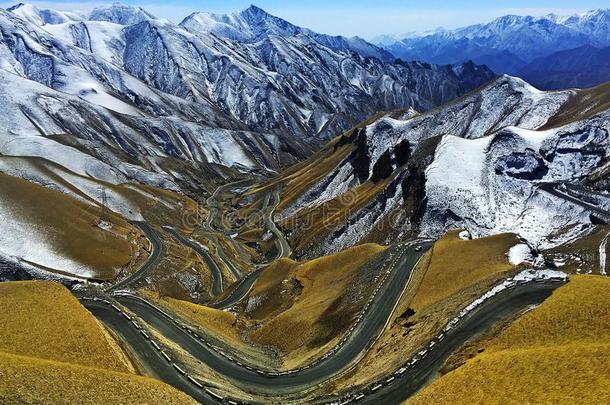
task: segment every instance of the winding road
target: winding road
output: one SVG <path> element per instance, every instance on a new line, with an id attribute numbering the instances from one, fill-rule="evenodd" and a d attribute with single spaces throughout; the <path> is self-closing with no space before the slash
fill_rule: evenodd
<path id="1" fill-rule="evenodd" d="M 207 341 L 190 329 L 180 320 L 168 314 L 143 298 L 126 295 L 114 295 L 116 302 L 137 316 L 174 344 L 215 372 L 227 378 L 231 383 L 247 392 L 274 397 L 296 394 L 339 375 L 358 362 L 383 331 L 401 296 L 410 282 L 412 271 L 424 252 L 433 244 L 429 241 L 419 240 L 403 244 L 393 258 L 382 283 L 376 288 L 373 296 L 339 345 L 329 353 L 307 366 L 281 373 L 257 369 Z M 403 367 L 384 379 L 343 398 L 329 397 L 325 400 L 346 404 L 351 402 L 378 403 L 398 403 L 417 392 L 440 370 L 447 358 L 467 341 L 501 320 L 508 319 L 534 304 L 540 304 L 562 283 L 545 281 L 519 284 L 492 297 L 470 313 L 448 332 L 415 364 Z M 194 383 L 182 369 L 169 361 L 133 325 L 131 321 L 117 312 L 117 308 L 95 301 L 82 302 L 100 320 L 118 334 L 138 360 L 158 378 L 180 389 L 204 403 L 224 401 L 215 394 L 210 396 L 201 383 Z M 108 290 L 113 292 L 130 285 L 143 277 L 162 255 L 163 245 L 154 232 L 146 224 L 138 224 L 151 240 L 153 251 L 141 269 Z M 227 308 L 244 298 L 264 268 L 262 265 L 234 285 L 228 295 L 212 306 L 218 308 Z M 273 191 L 271 209 L 265 211 L 265 225 L 276 237 L 278 249 L 277 258 L 290 255 L 290 247 L 286 239 L 273 222 L 273 213 L 279 202 L 279 191 Z M 214 274 L 214 290 L 222 290 L 222 276 L 218 267 L 208 252 L 173 229 L 165 228 L 180 242 L 195 249 L 206 261 Z M 210 229 L 217 211 L 208 222 Z M 222 193 L 217 190 L 210 199 Z"/>
<path id="2" fill-rule="evenodd" d="M 138 270 L 127 277 L 111 286 L 107 291 L 111 292 L 130 287 L 134 283 L 142 279 L 159 261 L 165 253 L 165 248 L 163 242 L 146 222 L 133 222 L 133 224 L 139 227 L 144 233 L 150 242 L 151 242 L 152 250 L 149 256 L 143 265 Z"/>
<path id="3" fill-rule="evenodd" d="M 261 374 L 253 370 L 249 370 L 215 351 L 187 332 L 152 306 L 139 299 L 126 296 L 117 296 L 116 300 L 158 331 L 166 338 L 177 344 L 195 358 L 204 362 L 207 366 L 228 378 L 237 386 L 249 391 L 271 394 L 293 393 L 328 379 L 346 368 L 367 349 L 371 342 L 378 337 L 394 309 L 395 304 L 401 295 L 415 265 L 430 243 L 424 243 L 425 250 L 417 251 L 414 245 L 406 247 L 396 262 L 394 267 L 360 322 L 356 326 L 345 343 L 332 355 L 306 369 L 290 374 L 274 376 Z M 116 319 L 106 319 L 103 314 L 98 314 L 100 319 L 114 328 Z M 119 322 L 125 321 L 119 318 Z"/>
<path id="4" fill-rule="evenodd" d="M 187 238 L 174 229 L 168 226 L 162 228 L 169 233 L 180 243 L 191 248 L 204 260 L 212 275 L 212 294 L 217 295 L 221 294 L 223 290 L 223 279 L 222 272 L 207 250 L 203 248 L 203 246 L 192 240 Z"/>
<path id="5" fill-rule="evenodd" d="M 363 392 L 362 402 L 369 404 L 394 404 L 402 402 L 425 386 L 443 366 L 446 360 L 465 343 L 472 338 L 487 330 L 499 322 L 509 319 L 523 311 L 530 306 L 542 303 L 557 288 L 563 283 L 548 281 L 544 282 L 532 282 L 501 292 L 472 311 L 466 318 L 461 320 L 450 332 L 446 334 L 444 339 L 436 344 L 413 366 L 400 373 L 400 370 L 380 382 L 381 387 L 372 391 L 378 384 L 372 384 L 367 391 Z"/>

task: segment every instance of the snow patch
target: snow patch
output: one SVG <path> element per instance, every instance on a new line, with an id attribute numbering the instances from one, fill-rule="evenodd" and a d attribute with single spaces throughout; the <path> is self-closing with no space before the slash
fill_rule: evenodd
<path id="1" fill-rule="evenodd" d="M 507 254 L 509 261 L 509 263 L 516 266 L 522 263 L 532 263 L 534 260 L 530 247 L 526 244 L 517 244 L 509 249 Z"/>

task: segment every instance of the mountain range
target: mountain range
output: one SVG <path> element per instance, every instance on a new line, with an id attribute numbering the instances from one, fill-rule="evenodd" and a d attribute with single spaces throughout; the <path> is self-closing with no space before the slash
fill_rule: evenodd
<path id="1" fill-rule="evenodd" d="M 598 53 L 596 49 L 610 46 L 610 9 L 600 9 L 569 16 L 560 16 L 553 14 L 540 17 L 509 15 L 498 18 L 488 23 L 474 25 L 452 30 L 441 29 L 421 34 L 410 34 L 403 38 L 392 36 L 382 36 L 374 40 L 382 47 L 391 52 L 398 58 L 405 60 L 421 60 L 433 63 L 457 63 L 467 60 L 472 60 L 476 63 L 485 64 L 497 73 L 505 73 L 517 75 L 546 89 L 559 88 L 567 88 L 571 86 L 587 87 L 610 79 L 607 74 L 597 73 L 600 63 L 589 65 L 583 63 L 568 70 L 564 64 L 556 73 L 552 62 L 564 57 L 572 62 L 578 58 L 568 58 L 564 52 L 587 49 L 597 53 L 594 59 L 606 58 L 604 53 Z M 542 72 L 555 76 L 547 82 L 539 79 Z M 539 70 L 546 64 L 546 69 Z M 571 78 L 576 73 L 583 73 Z M 606 59 L 601 64 L 608 63 Z M 561 71 L 566 76 L 561 77 Z"/>
<path id="2" fill-rule="evenodd" d="M 594 224 L 585 210 L 539 190 L 537 183 L 586 182 L 596 173 L 606 173 L 608 154 L 608 84 L 586 90 L 540 91 L 518 78 L 505 75 L 455 101 L 427 113 L 406 115 L 386 114 L 353 130 L 309 159 L 313 166 L 301 165 L 298 172 L 287 172 L 290 180 L 301 179 L 299 191 L 287 191 L 286 201 L 277 216 L 289 230 L 295 255 L 313 257 L 339 251 L 355 244 L 366 242 L 389 243 L 393 240 L 418 236 L 438 237 L 451 229 L 467 229 L 474 238 L 507 232 L 517 233 L 535 247 L 547 249 L 559 245 L 591 230 Z M 334 222 L 302 228 L 302 222 L 338 206 L 345 212 Z M 595 180 L 606 185 L 607 177 L 603 174 Z"/>
<path id="3" fill-rule="evenodd" d="M 164 188 L 194 190 L 239 171 L 268 172 L 305 158 L 326 140 L 377 111 L 411 107 L 426 111 L 485 83 L 494 75 L 489 69 L 470 63 L 440 66 L 417 62 L 388 62 L 388 53 L 358 38 L 331 37 L 294 26 L 253 6 L 230 16 L 195 13 L 178 25 L 155 18 L 141 8 L 117 4 L 93 10 L 89 16 L 20 4 L 0 12 L 0 73 L 3 77 L 1 96 L 6 113 L 2 119 L 2 142 L 11 145 L 10 154 L 44 157 L 77 173 L 104 174 L 109 161 L 118 181 L 129 179 Z M 50 155 L 36 145 L 42 144 L 59 152 Z M 168 168 L 177 165 L 183 167 L 182 174 Z M 80 158 L 61 159 L 73 155 Z"/>
<path id="4" fill-rule="evenodd" d="M 0 10 L 0 375 L 0 403 L 155 403 L 170 404 L 315 403 L 350 404 L 448 403 L 601 403 L 609 391 L 610 322 L 607 243 L 610 237 L 610 95 L 606 11 L 569 17 L 504 17 L 486 25 L 414 35 L 400 41 L 387 38 L 378 46 L 360 38 L 325 35 L 292 24 L 255 6 L 230 14 L 193 13 L 178 24 L 152 15 L 144 9 L 115 3 L 86 13 L 53 10 L 22 4 Z M 422 60 L 406 61 L 391 54 L 410 45 Z M 508 68 L 519 76 L 493 73 Z"/>

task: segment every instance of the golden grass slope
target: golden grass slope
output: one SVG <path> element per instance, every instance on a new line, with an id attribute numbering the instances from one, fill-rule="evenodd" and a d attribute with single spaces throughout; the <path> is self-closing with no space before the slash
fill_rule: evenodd
<path id="1" fill-rule="evenodd" d="M 157 294 L 144 291 L 144 295 L 156 301 L 166 308 L 168 308 L 181 317 L 192 321 L 194 324 L 202 326 L 206 331 L 218 338 L 232 344 L 239 345 L 243 344 L 235 325 L 237 321 L 236 315 L 232 313 L 182 300 L 176 299 L 169 297 L 162 297 Z"/>
<path id="2" fill-rule="evenodd" d="M 610 278 L 597 276 L 573 276 L 568 284 L 555 291 L 540 307 L 527 313 L 514 322 L 491 341 L 485 350 L 462 366 L 437 380 L 408 401 L 409 404 L 552 404 L 601 404 L 610 403 L 610 313 Z"/>
<path id="3" fill-rule="evenodd" d="M 366 298 L 358 303 L 351 303 L 345 295 L 348 288 L 353 287 L 364 265 L 385 249 L 381 245 L 365 244 L 356 246 L 338 253 L 302 263 L 297 263 L 286 260 L 282 260 L 267 268 L 255 285 L 250 296 L 250 300 L 260 297 L 262 307 L 266 300 L 272 299 L 276 307 L 282 290 L 289 291 L 283 303 L 278 303 L 287 308 L 280 313 L 254 312 L 253 316 L 259 319 L 266 316 L 261 327 L 254 332 L 251 337 L 254 342 L 276 346 L 287 356 L 287 360 L 300 358 L 311 355 L 311 351 L 319 349 L 339 336 L 342 330 L 348 326 Z M 280 277 L 274 277 L 277 273 Z"/>
<path id="4" fill-rule="evenodd" d="M 84 365 L 126 372 L 132 369 L 123 359 L 120 350 L 97 321 L 63 285 L 40 281 L 0 282 L 0 351 L 45 359 Z"/>
<path id="5" fill-rule="evenodd" d="M 0 352 L 0 401 L 3 405 L 22 404 L 76 404 L 80 405 L 119 404 L 125 405 L 158 404 L 178 405 L 187 404 L 198 404 L 192 398 L 168 385 L 149 378 L 97 368 L 46 360 Z"/>
<path id="6" fill-rule="evenodd" d="M 12 215 L 30 226 L 33 232 L 40 232 L 59 254 L 82 264 L 95 272 L 94 277 L 102 279 L 113 279 L 121 268 L 129 264 L 134 248 L 133 242 L 141 232 L 119 216 L 109 213 L 107 220 L 112 221 L 112 228 L 107 230 L 99 227 L 100 209 L 81 202 L 63 193 L 14 177 L 0 173 L 0 203 L 9 208 Z M 46 263 L 36 263 L 44 266 Z"/>
<path id="7" fill-rule="evenodd" d="M 552 296 L 537 309 L 526 314 L 513 323 L 495 339 L 491 343 L 487 350 L 499 351 L 508 349 L 555 346 L 574 343 L 583 344 L 610 343 L 610 278 L 601 276 L 590 276 L 576 275 L 570 277 L 570 282 L 554 292 Z"/>
<path id="8" fill-rule="evenodd" d="M 461 240 L 458 236 L 459 230 L 449 232 L 435 243 L 431 251 L 432 257 L 423 279 L 411 304 L 417 312 L 429 306 L 445 299 L 463 290 L 487 279 L 501 276 L 515 268 L 508 261 L 506 254 L 511 247 L 518 243 L 517 237 L 513 234 L 501 234 L 484 238 L 469 240 Z"/>
<path id="9" fill-rule="evenodd" d="M 161 382 L 132 374 L 133 368 L 118 345 L 97 321 L 66 288 L 59 284 L 42 281 L 0 282 L 0 404 L 189 404 L 197 403 L 185 394 Z"/>

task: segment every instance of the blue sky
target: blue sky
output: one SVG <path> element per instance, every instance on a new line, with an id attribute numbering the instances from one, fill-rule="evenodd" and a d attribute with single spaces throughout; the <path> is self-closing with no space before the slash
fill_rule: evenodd
<path id="1" fill-rule="evenodd" d="M 147 0 L 139 1 L 127 0 L 123 3 L 142 6 L 157 16 L 166 18 L 178 22 L 192 11 L 229 12 L 243 9 L 253 3 L 273 14 L 286 19 L 293 23 L 325 33 L 347 35 L 358 35 L 367 38 L 386 33 L 397 34 L 434 29 L 438 27 L 453 28 L 480 22 L 486 22 L 496 17 L 507 14 L 534 15 L 538 16 L 552 12 L 560 14 L 569 14 L 596 8 L 609 8 L 608 1 L 541 0 L 493 1 L 476 0 L 472 1 L 438 0 L 426 0 L 422 1 L 398 0 L 309 0 L 305 1 L 257 0 L 239 0 L 169 1 Z M 45 0 L 47 1 L 30 1 L 38 6 L 69 10 L 79 9 L 87 11 L 96 6 L 111 3 L 111 1 Z M 7 7 L 15 3 L 0 0 L 0 6 Z"/>

